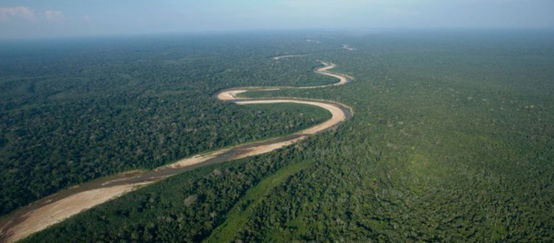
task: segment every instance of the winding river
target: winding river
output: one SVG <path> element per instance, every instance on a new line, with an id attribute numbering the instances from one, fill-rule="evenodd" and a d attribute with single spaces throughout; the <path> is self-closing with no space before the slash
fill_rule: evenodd
<path id="1" fill-rule="evenodd" d="M 122 173 L 112 176 L 102 178 L 66 189 L 36 201 L 27 206 L 21 208 L 0 219 L 0 242 L 13 242 L 19 240 L 79 213 L 129 192 L 147 185 L 198 167 L 258 155 L 279 149 L 305 139 L 310 136 L 335 126 L 351 117 L 353 112 L 350 107 L 333 101 L 296 98 L 242 98 L 237 95 L 250 91 L 269 91 L 289 89 L 312 89 L 343 85 L 349 82 L 351 78 L 344 74 L 332 73 L 327 70 L 334 68 L 336 64 L 323 62 L 322 67 L 315 69 L 316 73 L 337 78 L 338 82 L 326 85 L 295 87 L 289 86 L 232 88 L 221 91 L 214 96 L 218 99 L 225 102 L 232 102 L 239 105 L 285 103 L 293 103 L 317 106 L 326 110 L 332 114 L 331 118 L 321 123 L 295 133 L 275 138 L 228 147 L 182 159 L 171 164 L 161 166 L 153 170 L 136 170 Z"/>

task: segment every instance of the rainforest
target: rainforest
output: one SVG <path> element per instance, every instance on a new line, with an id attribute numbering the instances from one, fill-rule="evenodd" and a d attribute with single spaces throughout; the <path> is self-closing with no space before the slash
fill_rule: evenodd
<path id="1" fill-rule="evenodd" d="M 554 32 L 527 30 L 439 30 L 435 31 L 388 31 L 360 34 L 336 31 L 260 31 L 220 34 L 196 34 L 13 41 L 0 41 L 0 242 L 145 242 L 255 242 L 328 241 L 355 242 L 377 241 L 384 242 L 549 242 L 554 236 Z"/>

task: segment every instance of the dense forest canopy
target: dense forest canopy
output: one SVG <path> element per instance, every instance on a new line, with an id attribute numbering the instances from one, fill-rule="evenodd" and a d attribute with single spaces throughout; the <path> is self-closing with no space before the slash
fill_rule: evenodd
<path id="1" fill-rule="evenodd" d="M 276 152 L 194 170 L 128 194 L 83 213 L 28 238 L 28 242 L 79 241 L 199 241 L 207 238 L 250 241 L 402 241 L 512 241 L 547 242 L 554 238 L 554 95 L 554 34 L 545 32 L 473 31 L 420 32 L 353 34 L 338 33 L 238 36 L 168 38 L 122 44 L 110 53 L 111 44 L 97 45 L 94 54 L 58 57 L 26 58 L 7 52 L 14 60 L 2 64 L 2 90 L 12 90 L 2 94 L 2 167 L 3 179 L 2 202 L 13 202 L 17 191 L 11 187 L 40 189 L 48 184 L 24 173 L 44 173 L 53 177 L 52 166 L 77 182 L 101 175 L 83 173 L 84 169 L 101 167 L 109 173 L 134 168 L 148 168 L 194 152 L 263 137 L 287 133 L 326 115 L 305 107 L 290 108 L 240 107 L 215 101 L 211 95 L 221 88 L 254 85 L 300 85 L 333 82 L 312 73 L 318 59 L 338 63 L 337 71 L 356 77 L 350 85 L 316 90 L 292 90 L 248 94 L 254 96 L 291 96 L 335 100 L 353 107 L 355 116 L 338 127 Z M 71 150 L 52 142 L 53 152 L 48 147 L 20 148 L 45 132 L 80 146 L 95 145 L 94 149 L 74 155 L 81 160 L 53 162 L 60 152 Z M 70 114 L 93 116 L 89 120 L 73 116 L 63 124 L 40 123 L 45 119 L 57 120 L 46 113 L 59 116 Z M 118 156 L 128 150 L 137 158 L 122 162 Z M 20 202 L 3 207 L 5 212 L 31 200 L 21 196 Z M 272 55 L 307 54 L 300 57 L 272 60 Z M 190 138 L 194 131 L 213 135 Z M 68 133 L 82 127 L 84 135 Z M 205 114 L 191 119 L 182 114 Z M 90 139 L 91 134 L 104 139 L 98 142 Z M 110 138 L 110 128 L 121 132 Z M 91 161 L 111 162 L 104 166 Z M 17 156 L 29 156 L 25 163 Z M 160 141 L 175 146 L 159 146 Z M 171 130 L 172 121 L 180 128 Z M 151 124 L 170 124 L 158 128 Z M 354 49 L 342 49 L 345 43 Z M 136 155 L 139 145 L 143 153 Z M 300 117 L 299 111 L 310 115 Z M 99 117 L 111 117 L 106 122 Z"/>
<path id="2" fill-rule="evenodd" d="M 196 153 L 253 140 L 290 133 L 318 122 L 329 117 L 326 112 L 310 107 L 295 105 L 249 106 L 241 107 L 220 102 L 211 96 L 218 90 L 236 86 L 288 84 L 292 85 L 317 84 L 334 81 L 323 76 L 316 77 L 311 70 L 319 64 L 314 60 L 298 59 L 287 62 L 275 62 L 269 57 L 290 51 L 289 49 L 264 50 L 263 43 L 271 38 L 262 35 L 254 38 L 236 37 L 205 37 L 116 39 L 51 41 L 44 43 L 6 43 L 0 55 L 0 108 L 0 173 L 2 177 L 0 195 L 0 213 L 4 214 L 16 208 L 69 186 L 107 175 L 132 169 L 150 169 Z"/>

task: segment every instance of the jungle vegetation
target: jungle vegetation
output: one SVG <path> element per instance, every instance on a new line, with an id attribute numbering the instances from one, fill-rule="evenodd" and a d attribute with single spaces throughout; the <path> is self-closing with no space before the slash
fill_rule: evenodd
<path id="1" fill-rule="evenodd" d="M 326 111 L 302 105 L 238 106 L 218 101 L 212 97 L 215 92 L 228 86 L 273 85 L 284 83 L 288 85 L 299 85 L 306 81 L 317 84 L 334 81 L 323 76 L 311 76 L 311 69 L 320 64 L 301 59 L 277 65 L 268 56 L 281 54 L 279 49 L 268 51 L 248 51 L 248 49 L 263 49 L 260 43 L 233 48 L 234 42 L 253 41 L 245 38 L 235 38 L 210 44 L 210 39 L 190 38 L 165 40 L 158 45 L 159 38 L 147 38 L 135 40 L 113 39 L 61 41 L 51 41 L 45 44 L 35 43 L 8 43 L 4 45 L 0 60 L 0 178 L 0 215 L 64 188 L 100 177 L 134 169 L 151 169 L 197 153 L 246 142 L 290 133 L 317 123 L 331 116 Z"/>
<path id="2" fill-rule="evenodd" d="M 287 84 L 300 85 L 324 79 L 310 72 L 318 60 L 328 60 L 338 64 L 337 71 L 352 75 L 356 80 L 345 86 L 314 90 L 291 90 L 252 95 L 293 96 L 335 100 L 353 107 L 355 114 L 353 118 L 336 128 L 312 137 L 298 144 L 267 154 L 194 170 L 128 194 L 83 213 L 28 238 L 27 242 L 80 241 L 200 241 L 206 239 L 220 239 L 250 241 L 379 241 L 400 242 L 411 241 L 548 242 L 554 238 L 554 106 L 554 34 L 541 32 L 511 32 L 448 31 L 444 32 L 387 33 L 352 36 L 326 33 L 316 36 L 319 43 L 307 42 L 305 36 L 272 36 L 272 42 L 260 37 L 249 42 L 236 43 L 235 64 L 250 61 L 263 72 L 248 69 L 241 80 L 215 75 L 220 82 L 197 79 L 195 85 L 208 88 L 199 90 L 197 95 L 206 97 L 219 88 L 249 85 Z M 267 60 L 270 53 L 281 53 L 288 49 L 310 55 L 271 62 Z M 197 70 L 197 75 L 209 75 L 227 56 L 207 60 Z M 249 109 L 211 102 L 222 113 L 244 109 L 241 114 L 251 114 Z M 166 86 L 163 80 L 171 79 L 160 69 L 155 87 Z M 236 127 L 236 136 L 262 136 Z M 345 43 L 357 49 L 351 52 L 340 47 Z M 238 227 L 225 227 L 230 222 L 239 222 Z M 269 117 L 272 111 L 259 108 Z M 238 122 L 241 116 L 230 114 Z M 241 74 L 243 69 L 233 69 Z"/>

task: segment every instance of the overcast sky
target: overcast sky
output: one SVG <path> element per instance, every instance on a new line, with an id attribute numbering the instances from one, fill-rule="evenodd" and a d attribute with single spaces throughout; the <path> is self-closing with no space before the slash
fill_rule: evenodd
<path id="1" fill-rule="evenodd" d="M 114 35 L 164 33 L 178 33 L 210 31 L 311 29 L 346 30 L 367 30 L 385 28 L 539 28 L 554 29 L 554 0 L 193 0 L 23 0 L 1 0 L 0 5 L 0 38 L 21 38 Z"/>

